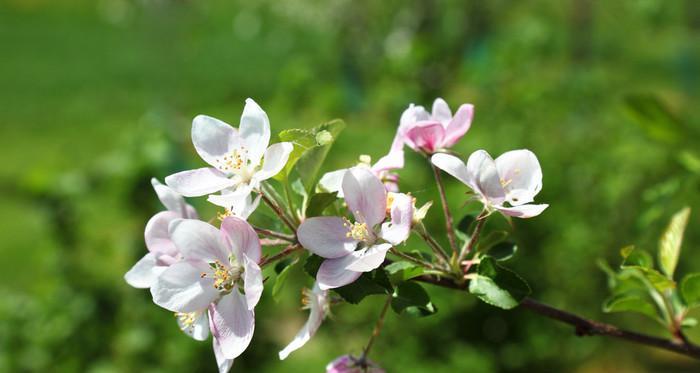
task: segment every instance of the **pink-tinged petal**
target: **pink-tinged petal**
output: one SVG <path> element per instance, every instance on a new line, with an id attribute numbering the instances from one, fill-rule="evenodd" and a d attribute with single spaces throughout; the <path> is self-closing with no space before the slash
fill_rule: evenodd
<path id="1" fill-rule="evenodd" d="M 221 232 L 229 239 L 233 253 L 241 263 L 244 254 L 251 260 L 257 263 L 260 261 L 261 255 L 261 248 L 259 239 L 253 228 L 243 219 L 233 216 L 229 216 L 222 221 L 221 226 Z"/>
<path id="2" fill-rule="evenodd" d="M 506 198 L 511 205 L 515 206 L 525 204 L 533 201 L 536 194 L 541 190 L 542 184 L 542 171 L 538 160 L 534 153 L 525 149 L 515 150 L 504 153 L 495 160 L 496 166 L 506 194 Z"/>
<path id="3" fill-rule="evenodd" d="M 186 204 L 184 199 L 181 195 L 165 185 L 161 184 L 156 178 L 152 178 L 151 183 L 159 199 L 164 206 L 169 210 L 177 213 L 183 215 L 186 213 Z"/>
<path id="4" fill-rule="evenodd" d="M 176 316 L 178 325 L 183 332 L 192 338 L 199 341 L 203 341 L 207 339 L 209 335 L 209 323 L 207 309 L 201 310 L 189 313 L 176 313 Z M 189 320 L 189 318 L 193 318 L 193 320 Z"/>
<path id="5" fill-rule="evenodd" d="M 183 217 L 183 218 L 190 219 L 198 219 L 199 217 L 197 212 L 194 207 L 188 204 L 187 203 L 185 210 L 185 214 Z"/>
<path id="6" fill-rule="evenodd" d="M 219 343 L 216 338 L 213 338 L 213 348 L 218 368 L 219 373 L 228 373 L 232 367 L 235 359 L 228 359 L 224 356 Z"/>
<path id="7" fill-rule="evenodd" d="M 328 292 L 320 289 L 317 283 L 316 283 L 310 295 L 310 299 L 308 299 L 310 311 L 309 317 L 307 321 L 300 331 L 296 335 L 292 341 L 282 350 L 278 354 L 280 360 L 284 360 L 293 352 L 304 346 L 315 334 L 321 325 L 326 315 L 326 309 L 328 306 Z"/>
<path id="8" fill-rule="evenodd" d="M 404 143 L 415 150 L 415 145 L 410 138 L 406 138 L 406 133 L 418 123 L 430 120 L 430 113 L 427 112 L 424 107 L 410 104 L 408 108 L 403 112 L 400 118 L 400 122 L 397 134 L 392 144 L 392 150 L 398 150 L 403 147 Z"/>
<path id="9" fill-rule="evenodd" d="M 478 150 L 471 154 L 467 162 L 467 171 L 473 181 L 474 179 L 475 192 L 482 194 L 490 203 L 496 205 L 502 203 L 505 199 L 505 191 L 503 190 L 495 163 L 489 154 L 483 150 Z"/>
<path id="10" fill-rule="evenodd" d="M 522 205 L 510 207 L 506 207 L 498 205 L 494 206 L 496 209 L 506 215 L 514 217 L 523 218 L 529 218 L 537 216 L 541 214 L 549 205 L 547 204 L 526 204 Z"/>
<path id="11" fill-rule="evenodd" d="M 197 169 L 184 171 L 166 177 L 165 181 L 168 186 L 177 192 L 187 197 L 192 197 L 201 196 L 213 193 L 232 186 L 236 184 L 234 180 L 227 178 L 225 174 L 214 168 L 201 168 Z"/>
<path id="12" fill-rule="evenodd" d="M 243 258 L 245 271 L 244 272 L 244 287 L 247 305 L 249 310 L 253 310 L 258 303 L 263 293 L 263 277 L 260 268 L 257 263 L 252 260 L 246 255 L 244 253 Z"/>
<path id="13" fill-rule="evenodd" d="M 409 237 L 413 215 L 413 202 L 411 197 L 402 193 L 394 193 L 390 212 L 392 221 L 382 224 L 380 237 L 389 242 L 393 245 L 397 245 L 403 242 Z"/>
<path id="14" fill-rule="evenodd" d="M 344 176 L 342 186 L 344 197 L 349 209 L 354 215 L 356 220 L 367 224 L 370 229 L 384 220 L 386 212 L 386 190 L 381 182 L 370 170 L 360 167 L 355 167 L 350 169 Z"/>
<path id="15" fill-rule="evenodd" d="M 439 148 L 441 147 L 445 136 L 445 129 L 441 123 L 434 121 L 427 122 L 421 122 L 414 126 L 405 133 L 405 138 L 409 139 L 414 146 L 410 146 L 415 150 L 422 150 L 431 153 L 435 152 Z"/>
<path id="16" fill-rule="evenodd" d="M 431 116 L 433 120 L 439 121 L 443 126 L 443 127 L 447 127 L 452 118 L 452 114 L 447 103 L 441 98 L 436 98 L 433 103 Z"/>
<path id="17" fill-rule="evenodd" d="M 359 362 L 359 358 L 356 358 L 349 355 L 344 355 L 329 363 L 326 367 L 326 373 L 385 373 L 385 371 L 375 363 L 367 358 L 365 361 L 365 367 L 361 366 Z"/>
<path id="18" fill-rule="evenodd" d="M 246 220 L 255 210 L 259 204 L 261 196 L 259 195 L 254 199 L 246 189 L 243 193 L 239 191 L 247 188 L 237 188 L 240 190 L 223 190 L 219 195 L 213 194 L 208 196 L 208 201 L 218 206 L 228 209 L 233 215 Z"/>
<path id="19" fill-rule="evenodd" d="M 271 145 L 265 152 L 262 169 L 255 174 L 254 177 L 257 181 L 262 181 L 270 178 L 276 175 L 284 168 L 293 149 L 293 145 L 288 142 L 282 142 Z"/>
<path id="20" fill-rule="evenodd" d="M 442 147 L 448 148 L 452 146 L 464 136 L 469 129 L 473 118 L 474 108 L 472 104 L 462 104 L 459 108 L 452 119 L 446 127 L 446 132 Z"/>
<path id="21" fill-rule="evenodd" d="M 341 170 L 332 171 L 324 174 L 318 182 L 318 186 L 323 190 L 330 193 L 337 192 L 338 198 L 343 198 L 342 189 L 342 180 L 344 176 L 348 169 L 339 169 Z"/>
<path id="22" fill-rule="evenodd" d="M 172 240 L 169 231 L 169 224 L 173 221 L 181 218 L 179 213 L 169 211 L 163 211 L 154 215 L 147 223 L 144 232 L 145 243 L 148 250 L 158 256 L 163 255 L 167 255 L 173 257 L 177 256 L 179 252 Z"/>
<path id="23" fill-rule="evenodd" d="M 125 274 L 124 278 L 129 285 L 136 288 L 148 288 L 152 285 L 156 278 L 166 267 L 158 267 L 156 257 L 153 253 L 148 253 L 141 259 Z"/>
<path id="24" fill-rule="evenodd" d="M 254 100 L 247 98 L 241 119 L 240 126 L 240 134 L 246 147 L 248 160 L 254 165 L 258 165 L 264 152 L 267 148 L 270 140 L 270 128 L 268 116 Z"/>
<path id="25" fill-rule="evenodd" d="M 212 166 L 217 168 L 217 160 L 218 160 L 241 146 L 241 140 L 237 130 L 226 123 L 215 118 L 204 115 L 198 115 L 193 121 L 191 134 L 193 144 L 197 152 L 203 160 Z"/>
<path id="26" fill-rule="evenodd" d="M 361 272 L 352 271 L 347 269 L 347 266 L 357 260 L 352 254 L 343 257 L 332 259 L 326 259 L 319 268 L 316 279 L 319 285 L 320 289 L 325 290 L 341 287 L 351 283 L 361 276 Z"/>
<path id="27" fill-rule="evenodd" d="M 209 304 L 218 298 L 219 292 L 213 285 L 213 280 L 210 276 L 206 277 L 201 276 L 202 273 L 210 273 L 209 266 L 202 262 L 192 262 L 182 261 L 172 265 L 157 277 L 150 289 L 152 294 L 154 303 L 164 308 L 174 312 L 192 312 L 207 308 Z"/>
<path id="28" fill-rule="evenodd" d="M 314 217 L 305 220 L 299 227 L 297 231 L 298 238 L 303 247 L 315 254 L 325 258 L 338 258 L 346 256 L 354 250 L 358 242 L 347 235 L 349 231 L 345 225 L 345 221 L 339 217 Z"/>
<path id="29" fill-rule="evenodd" d="M 379 267 L 384 261 L 387 252 L 392 246 L 391 244 L 385 243 L 376 245 L 353 252 L 350 256 L 353 257 L 353 261 L 347 265 L 346 269 L 351 271 L 362 272 L 369 272 Z"/>
<path id="30" fill-rule="evenodd" d="M 460 181 L 471 188 L 474 188 L 475 184 L 473 178 L 474 176 L 470 174 L 464 162 L 457 157 L 452 155 L 441 153 L 431 156 L 431 162 L 437 167 Z"/>
<path id="31" fill-rule="evenodd" d="M 170 225 L 169 230 L 172 240 L 185 258 L 189 260 L 200 260 L 209 263 L 216 261 L 223 263 L 229 263 L 228 257 L 231 252 L 220 231 L 210 224 L 198 220 L 188 219 L 180 219 L 173 221 Z"/>
<path id="32" fill-rule="evenodd" d="M 401 149 L 397 151 L 392 151 L 388 154 L 378 160 L 370 169 L 376 174 L 380 173 L 380 172 L 403 168 L 404 164 L 404 153 Z"/>
<path id="33" fill-rule="evenodd" d="M 219 342 L 224 357 L 228 359 L 234 359 L 243 353 L 250 343 L 254 332 L 255 321 L 253 312 L 249 310 L 246 301 L 245 296 L 234 289 L 230 294 L 222 297 L 217 303 L 211 305 L 209 309 L 210 327 L 213 337 Z"/>

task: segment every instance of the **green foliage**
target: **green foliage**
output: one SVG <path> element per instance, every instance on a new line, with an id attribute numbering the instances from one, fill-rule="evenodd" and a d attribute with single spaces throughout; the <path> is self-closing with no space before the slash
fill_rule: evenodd
<path id="1" fill-rule="evenodd" d="M 337 199 L 336 193 L 316 193 L 309 199 L 308 206 L 306 209 L 305 215 L 307 218 L 322 215 L 324 210 L 335 202 Z"/>
<path id="2" fill-rule="evenodd" d="M 521 277 L 514 272 L 497 264 L 492 258 L 484 258 L 479 265 L 478 269 L 478 273 L 474 278 L 470 279 L 469 286 L 469 292 L 475 295 L 484 302 L 497 307 L 505 309 L 511 309 L 517 306 L 519 302 L 531 293 L 530 287 Z"/>
<path id="3" fill-rule="evenodd" d="M 393 288 L 384 270 L 382 269 L 378 269 L 371 272 L 363 273 L 357 280 L 352 283 L 342 287 L 333 290 L 338 294 L 347 302 L 353 304 L 358 304 L 366 297 L 370 295 L 385 294 L 390 294 L 393 292 Z"/>
<path id="4" fill-rule="evenodd" d="M 395 289 L 391 303 L 392 308 L 398 315 L 403 313 L 417 317 L 422 317 L 431 315 L 437 312 L 437 308 L 432 303 L 428 294 L 421 285 L 412 281 L 400 283 Z"/>
<path id="5" fill-rule="evenodd" d="M 690 208 L 686 207 L 674 215 L 659 242 L 659 264 L 663 272 L 667 275 L 669 279 L 673 278 L 673 274 L 677 265 L 679 255 L 682 243 L 684 230 L 687 224 L 690 213 Z"/>
<path id="6" fill-rule="evenodd" d="M 672 113 L 666 104 L 661 101 L 658 97 L 648 94 L 638 94 L 625 96 L 625 102 L 627 111 L 636 124 L 640 126 L 650 138 L 663 143 L 674 144 L 683 140 L 687 130 L 677 117 Z"/>
<path id="7" fill-rule="evenodd" d="M 681 295 L 687 307 L 691 308 L 700 306 L 700 273 L 690 273 L 685 276 L 681 281 L 680 290 Z"/>
<path id="8" fill-rule="evenodd" d="M 604 301 L 603 306 L 603 311 L 608 313 L 613 312 L 635 312 L 643 314 L 655 320 L 659 320 L 658 317 L 657 311 L 653 302 L 645 292 L 632 290 L 627 292 L 614 294 Z"/>
<path id="9" fill-rule="evenodd" d="M 405 261 L 399 261 L 387 265 L 384 269 L 389 275 L 390 279 L 393 284 L 397 284 L 401 282 L 406 281 L 419 276 L 424 273 L 424 269 L 421 267 L 411 262 Z"/>
<path id="10" fill-rule="evenodd" d="M 505 261 L 511 259 L 516 253 L 518 248 L 516 244 L 511 242 L 501 242 L 492 247 L 486 251 L 485 255 L 498 261 Z"/>
<path id="11" fill-rule="evenodd" d="M 289 274 L 291 270 L 295 265 L 298 261 L 298 258 L 291 261 L 289 261 L 279 272 L 277 264 L 275 267 L 275 270 L 278 274 L 275 280 L 272 290 L 272 295 L 275 300 L 279 302 L 280 293 L 283 288 Z"/>

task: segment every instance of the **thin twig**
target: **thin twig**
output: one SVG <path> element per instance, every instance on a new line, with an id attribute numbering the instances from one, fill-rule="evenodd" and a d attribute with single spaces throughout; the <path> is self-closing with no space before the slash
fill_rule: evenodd
<path id="1" fill-rule="evenodd" d="M 260 194 L 263 200 L 273 211 L 288 227 L 292 232 L 296 233 L 296 228 L 294 224 L 290 221 L 284 213 L 265 193 L 261 191 Z"/>
<path id="2" fill-rule="evenodd" d="M 555 308 L 530 298 L 525 298 L 520 304 L 521 307 L 528 309 L 540 315 L 571 325 L 575 327 L 575 332 L 577 336 L 607 336 L 674 352 L 691 357 L 696 359 L 700 359 L 700 346 L 694 344 L 688 341 L 674 340 L 651 336 L 627 330 L 621 329 L 613 325 L 592 320 L 587 319 L 572 313 Z M 468 283 L 459 284 L 447 278 L 438 278 L 434 276 L 426 275 L 414 278 L 418 281 L 424 282 L 443 287 L 461 290 L 467 289 Z"/>
<path id="3" fill-rule="evenodd" d="M 401 258 L 409 261 L 420 266 L 433 270 L 437 270 L 437 268 L 432 264 L 428 262 L 414 257 L 404 253 L 393 247 L 390 249 L 390 253 L 391 253 Z"/>
<path id="4" fill-rule="evenodd" d="M 295 238 L 294 236 L 271 230 L 254 226 L 253 227 L 254 229 L 257 233 L 265 236 L 277 238 L 283 240 L 290 242 L 295 242 Z"/>
<path id="5" fill-rule="evenodd" d="M 416 231 L 426 243 L 433 251 L 442 263 L 449 266 L 449 259 L 445 251 L 440 245 L 427 231 L 424 225 L 422 223 L 415 229 Z"/>
<path id="6" fill-rule="evenodd" d="M 447 203 L 446 194 L 439 170 L 432 162 L 430 164 L 433 171 L 434 175 L 438 188 L 440 196 L 442 206 L 445 217 L 445 221 L 448 238 L 451 248 L 453 253 L 457 253 L 457 248 L 455 232 L 454 233 L 453 219 L 451 214 Z"/>
<path id="7" fill-rule="evenodd" d="M 360 360 L 364 362 L 375 340 L 379 335 L 383 326 L 385 316 L 391 302 L 394 297 L 390 294 L 384 304 L 374 328 L 366 346 L 363 350 Z"/>
<path id="8" fill-rule="evenodd" d="M 293 244 L 288 246 L 277 254 L 267 257 L 262 259 L 259 265 L 261 268 L 266 266 L 293 253 L 302 247 L 298 244 Z"/>
<path id="9" fill-rule="evenodd" d="M 460 253 L 457 263 L 461 263 L 465 258 L 474 248 L 479 239 L 482 230 L 484 225 L 485 225 L 486 219 L 487 214 L 485 210 L 477 216 L 476 221 L 477 219 L 477 224 L 473 233 L 468 243 Z"/>

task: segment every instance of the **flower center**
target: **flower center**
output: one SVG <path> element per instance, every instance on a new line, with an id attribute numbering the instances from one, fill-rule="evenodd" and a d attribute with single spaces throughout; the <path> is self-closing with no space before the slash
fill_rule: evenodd
<path id="1" fill-rule="evenodd" d="M 242 273 L 244 272 L 244 268 L 236 263 L 235 260 L 230 260 L 231 266 L 226 266 L 218 260 L 209 264 L 213 271 L 211 274 L 206 273 L 202 273 L 200 277 L 204 278 L 206 277 L 210 277 L 214 279 L 213 287 L 222 292 L 227 292 L 233 289 L 236 283 L 240 278 Z"/>
<path id="2" fill-rule="evenodd" d="M 354 239 L 360 241 L 368 241 L 371 236 L 368 227 L 366 223 L 358 223 L 360 222 L 350 223 L 347 219 L 344 225 L 348 230 L 346 237 Z"/>
<path id="3" fill-rule="evenodd" d="M 187 330 L 191 332 L 194 327 L 194 325 L 198 316 L 198 312 L 190 312 L 186 313 L 176 312 L 175 315 L 181 325 L 183 330 Z"/>

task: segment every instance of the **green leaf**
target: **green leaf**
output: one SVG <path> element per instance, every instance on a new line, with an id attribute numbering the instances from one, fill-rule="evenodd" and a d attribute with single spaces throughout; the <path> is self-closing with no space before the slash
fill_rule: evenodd
<path id="1" fill-rule="evenodd" d="M 282 172 L 279 173 L 274 177 L 278 180 L 282 181 L 289 175 L 300 157 L 308 150 L 316 146 L 315 134 L 311 130 L 299 129 L 290 129 L 280 132 L 278 136 L 282 142 L 289 142 L 293 144 L 293 149 L 289 156 L 288 160 Z"/>
<path id="2" fill-rule="evenodd" d="M 476 220 L 476 216 L 472 214 L 467 214 L 458 222 L 457 226 L 457 230 L 462 233 L 468 237 L 473 229 L 473 225 L 475 224 Z"/>
<path id="3" fill-rule="evenodd" d="M 272 296 L 275 301 L 279 301 L 279 294 L 282 289 L 291 270 L 298 261 L 299 259 L 295 260 L 285 267 L 282 270 L 277 276 L 272 290 Z"/>
<path id="4" fill-rule="evenodd" d="M 661 273 L 653 269 L 639 266 L 624 266 L 622 271 L 633 271 L 637 273 L 647 280 L 656 290 L 663 293 L 667 290 L 673 289 L 677 286 L 674 281 L 666 277 Z"/>
<path id="5" fill-rule="evenodd" d="M 698 324 L 698 320 L 694 318 L 690 317 L 687 317 L 682 320 L 681 325 L 682 328 L 690 328 L 694 327 Z"/>
<path id="6" fill-rule="evenodd" d="M 353 304 L 357 304 L 367 296 L 377 294 L 391 294 L 394 290 L 384 270 L 382 269 L 378 269 L 371 272 L 363 273 L 357 280 L 352 283 L 342 287 L 333 290 L 342 297 L 346 302 Z"/>
<path id="7" fill-rule="evenodd" d="M 291 189 L 300 196 L 304 198 L 305 198 L 309 197 L 300 179 L 296 179 L 291 184 Z"/>
<path id="8" fill-rule="evenodd" d="M 399 284 L 393 294 L 391 305 L 392 309 L 398 314 L 406 313 L 412 316 L 421 317 L 432 315 L 438 311 L 432 303 L 428 294 L 418 283 L 410 281 Z"/>
<path id="9" fill-rule="evenodd" d="M 632 244 L 621 249 L 620 253 L 623 258 L 623 261 L 620 268 L 624 268 L 630 266 L 638 266 L 646 268 L 653 268 L 653 260 L 651 255 L 644 250 L 636 249 Z"/>
<path id="10" fill-rule="evenodd" d="M 312 254 L 307 259 L 304 265 L 304 268 L 305 272 L 315 279 L 319 268 L 322 263 L 324 259 L 319 256 Z"/>
<path id="11" fill-rule="evenodd" d="M 644 293 L 634 291 L 613 295 L 604 301 L 602 309 L 607 313 L 618 312 L 635 312 L 643 314 L 650 317 L 655 320 L 659 320 L 654 304 L 652 303 Z"/>
<path id="12" fill-rule="evenodd" d="M 517 244 L 510 242 L 501 242 L 490 249 L 486 254 L 487 256 L 492 258 L 498 261 L 505 261 L 513 257 L 517 251 Z"/>
<path id="13" fill-rule="evenodd" d="M 484 236 L 484 235 L 481 236 L 477 244 L 477 250 L 482 252 L 486 252 L 493 247 L 498 244 L 502 243 L 508 236 L 508 231 L 498 230 L 497 231 L 493 231 Z"/>
<path id="14" fill-rule="evenodd" d="M 521 300 L 530 294 L 531 290 L 528 284 L 518 275 L 514 272 L 499 265 L 492 259 L 487 257 L 483 259 L 479 265 L 478 275 L 469 282 L 469 292 L 475 295 L 484 302 L 497 307 L 505 309 L 511 309 L 517 306 Z"/>
<path id="15" fill-rule="evenodd" d="M 700 273 L 690 273 L 685 276 L 681 282 L 680 288 L 680 292 L 681 296 L 687 307 L 691 308 L 700 306 Z"/>
<path id="16" fill-rule="evenodd" d="M 318 174 L 323 163 L 334 141 L 345 126 L 344 122 L 340 120 L 335 120 L 313 128 L 312 132 L 317 145 L 304 152 L 297 162 L 296 168 L 307 191 L 312 190 L 316 183 L 318 178 Z"/>
<path id="17" fill-rule="evenodd" d="M 690 213 L 690 208 L 686 207 L 673 216 L 666 230 L 659 241 L 659 264 L 663 272 L 670 278 L 672 278 L 677 264 L 683 238 L 683 234 L 687 224 Z"/>
<path id="18" fill-rule="evenodd" d="M 306 218 L 322 215 L 323 211 L 334 202 L 338 199 L 336 193 L 315 193 L 310 199 L 305 214 Z"/>
<path id="19" fill-rule="evenodd" d="M 388 273 L 392 283 L 396 284 L 402 282 L 409 280 L 412 278 L 420 276 L 424 273 L 424 269 L 421 267 L 411 262 L 405 261 L 398 261 L 388 265 L 383 269 Z"/>

